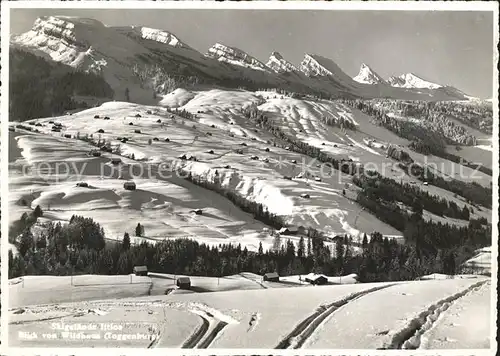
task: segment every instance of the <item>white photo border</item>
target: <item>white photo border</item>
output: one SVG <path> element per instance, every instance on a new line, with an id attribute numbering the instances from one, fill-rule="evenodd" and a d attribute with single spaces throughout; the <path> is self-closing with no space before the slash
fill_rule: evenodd
<path id="1" fill-rule="evenodd" d="M 338 2 L 278 1 L 224 2 L 202 1 L 30 1 L 2 1 L 1 8 L 1 70 L 1 183 L 2 224 L 1 257 L 3 262 L 1 267 L 2 313 L 0 354 L 15 355 L 87 355 L 91 352 L 97 355 L 111 356 L 144 354 L 149 355 L 163 355 L 167 354 L 184 355 L 365 355 L 494 355 L 497 349 L 496 332 L 497 298 L 498 250 L 498 207 L 499 148 L 498 71 L 499 15 L 497 2 L 469 1 L 435 1 L 413 2 L 385 1 L 342 1 Z M 491 349 L 471 350 L 343 350 L 301 349 L 292 351 L 268 349 L 189 349 L 167 348 L 148 350 L 133 348 L 114 349 L 110 348 L 40 348 L 8 347 L 8 302 L 9 298 L 8 279 L 8 188 L 8 119 L 9 47 L 10 9 L 33 9 L 35 8 L 74 9 L 217 9 L 252 10 L 351 10 L 392 11 L 396 10 L 413 11 L 479 11 L 494 12 L 494 55 L 492 64 L 494 68 L 493 85 L 494 90 L 493 101 L 493 196 L 492 239 L 496 243 L 492 243 L 492 273 L 491 292 L 492 310 L 496 311 L 491 320 Z"/>

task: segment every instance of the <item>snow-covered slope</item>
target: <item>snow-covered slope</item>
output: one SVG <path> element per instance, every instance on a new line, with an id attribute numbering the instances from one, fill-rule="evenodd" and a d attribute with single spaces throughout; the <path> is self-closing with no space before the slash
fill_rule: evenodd
<path id="1" fill-rule="evenodd" d="M 278 52 L 272 52 L 272 53 L 266 65 L 270 68 L 277 73 L 280 73 L 295 72 L 299 70 L 291 63 L 284 59 L 280 53 Z"/>
<path id="2" fill-rule="evenodd" d="M 360 83 L 369 84 L 378 84 L 382 83 L 386 84 L 385 80 L 372 69 L 367 65 L 364 63 L 362 63 L 358 75 L 353 78 L 356 81 Z"/>
<path id="3" fill-rule="evenodd" d="M 191 154 L 199 158 L 197 162 L 180 162 L 183 169 L 191 171 L 194 178 L 213 179 L 216 171 L 229 188 L 248 200 L 263 204 L 270 212 L 284 216 L 288 224 L 313 227 L 333 236 L 338 233 L 358 236 L 363 232 L 378 231 L 386 235 L 402 235 L 397 231 L 380 221 L 354 203 L 355 190 L 346 189 L 347 197 L 342 194 L 346 182 L 351 183 L 350 178 L 335 171 L 327 172 L 321 181 L 299 176 L 305 164 L 312 175 L 321 176 L 321 169 L 315 165 L 309 168 L 310 158 L 271 145 L 275 137 L 258 127 L 242 113 L 245 108 L 256 107 L 277 124 L 285 133 L 336 157 L 374 163 L 381 167 L 387 163 L 386 152 L 381 148 L 389 143 L 406 145 L 410 144 L 391 132 L 372 123 L 369 117 L 338 102 L 323 100 L 304 100 L 278 95 L 274 92 L 212 89 L 198 90 L 177 89 L 161 98 L 161 105 L 188 111 L 196 117 L 189 120 L 170 115 L 162 108 L 119 102 L 112 102 L 67 116 L 34 120 L 43 126 L 37 128 L 48 135 L 19 137 L 12 147 L 12 153 L 18 146 L 24 149 L 19 155 L 31 160 L 27 164 L 51 161 L 70 162 L 74 159 L 81 160 L 89 146 L 77 140 L 59 137 L 63 134 L 76 135 L 94 134 L 100 129 L 106 131 L 100 135 L 115 146 L 120 145 L 121 154 L 147 160 L 152 163 L 175 160 L 183 154 Z M 11 178 L 11 219 L 17 219 L 27 207 L 15 204 L 29 191 L 40 192 L 39 202 L 60 209 L 54 215 L 55 219 L 64 220 L 76 207 L 105 225 L 111 237 L 122 236 L 124 231 L 133 231 L 134 226 L 125 226 L 121 219 L 124 209 L 143 206 L 145 197 L 154 197 L 159 207 L 142 211 L 139 218 L 136 210 L 127 213 L 131 224 L 140 218 L 155 239 L 168 234 L 178 236 L 196 236 L 206 242 L 237 241 L 251 249 L 258 248 L 257 236 L 266 246 L 272 245 L 272 238 L 264 232 L 262 224 L 248 221 L 245 215 L 235 215 L 228 202 L 212 197 L 208 203 L 208 193 L 195 205 L 181 198 L 166 215 L 162 211 L 167 208 L 165 196 L 190 196 L 196 187 L 184 188 L 177 180 L 166 185 L 160 182 L 138 181 L 145 195 L 137 194 L 130 204 L 128 194 L 112 193 L 112 189 L 120 189 L 120 181 L 99 182 L 91 171 L 87 179 L 103 189 L 106 194 L 92 195 L 92 191 L 76 191 L 73 179 L 49 187 L 40 185 L 29 174 Z M 209 206 L 214 216 L 230 215 L 232 221 L 244 222 L 249 229 L 236 229 L 240 224 L 227 224 L 217 219 L 207 219 L 203 216 L 190 221 L 196 226 L 181 221 L 192 208 Z M 420 188 L 454 202 L 462 209 L 465 203 L 448 192 L 429 185 Z M 49 120 L 61 120 L 65 125 L 62 134 L 55 134 L 50 130 Z M 411 177 L 386 169 L 383 175 L 410 183 Z M 334 124 L 348 120 L 361 129 L 346 132 Z M 483 217 L 492 216 L 487 208 L 474 210 L 474 216 Z M 422 165 L 429 159 L 415 153 L 411 156 Z M 105 215 L 96 209 L 96 205 L 110 207 Z M 131 141 L 122 144 L 116 137 L 130 136 Z M 93 119 L 94 115 L 109 116 L 110 120 Z M 160 142 L 147 143 L 149 138 L 158 137 Z M 234 152 L 242 146 L 244 150 L 242 155 Z M 143 117 L 139 119 L 133 118 L 139 111 Z M 47 147 L 50 147 L 51 157 L 47 158 Z M 300 194 L 308 194 L 310 198 L 302 199 Z M 167 232 L 164 221 L 171 225 Z M 485 181 L 481 175 L 475 181 Z M 298 177 L 290 181 L 285 176 Z M 162 220 L 158 219 L 159 214 L 164 214 Z M 220 169 L 228 165 L 232 169 Z M 260 159 L 251 160 L 254 155 Z M 364 85 L 373 88 L 378 86 Z"/>
<path id="4" fill-rule="evenodd" d="M 438 84 L 430 82 L 419 77 L 412 73 L 408 73 L 398 76 L 392 76 L 387 80 L 389 84 L 395 87 L 407 88 L 412 89 L 437 89 L 443 87 L 443 85 Z"/>
<path id="5" fill-rule="evenodd" d="M 268 70 L 266 66 L 260 61 L 241 50 L 236 48 L 227 46 L 220 43 L 216 43 L 216 44 L 209 48 L 206 55 L 211 58 L 217 59 L 218 61 L 230 63 L 236 65 L 253 69 L 258 70 L 264 71 Z"/>
<path id="6" fill-rule="evenodd" d="M 197 117 L 192 120 L 172 118 L 162 109 L 119 102 L 112 102 L 68 116 L 36 120 L 42 125 L 37 128 L 48 135 L 18 137 L 13 144 L 12 153 L 18 146 L 24 148 L 19 158 L 28 159 L 27 165 L 42 162 L 69 162 L 90 159 L 88 167 L 96 160 L 88 157 L 84 153 L 91 148 L 81 141 L 52 135 L 48 121 L 55 120 L 64 122 L 64 134 L 77 135 L 93 134 L 100 129 L 105 130 L 100 136 L 119 146 L 122 154 L 151 162 L 177 161 L 178 167 L 191 172 L 193 176 L 212 180 L 216 171 L 227 187 L 249 200 L 263 204 L 271 212 L 285 217 L 287 224 L 308 226 L 327 231 L 328 234 L 347 233 L 357 236 L 362 232 L 370 232 L 374 229 L 388 235 L 402 235 L 398 231 L 380 221 L 342 194 L 347 177 L 340 177 L 337 171 L 332 171 L 320 181 L 299 177 L 291 181 L 284 178 L 298 176 L 306 165 L 310 173 L 320 177 L 322 171 L 314 165 L 309 168 L 310 158 L 272 145 L 273 136 L 263 130 L 257 129 L 242 113 L 243 108 L 256 105 L 269 116 L 281 122 L 283 129 L 307 143 L 342 157 L 365 160 L 386 157 L 362 144 L 362 140 L 348 138 L 323 120 L 354 120 L 349 108 L 330 101 L 306 101 L 277 96 L 269 92 L 224 91 L 215 89 L 199 91 L 176 90 L 162 98 L 163 105 L 193 113 Z M 36 203 L 55 208 L 54 219 L 64 220 L 77 209 L 87 216 L 92 216 L 105 227 L 107 237 L 123 236 L 123 231 L 133 231 L 134 226 L 125 224 L 121 218 L 126 210 L 132 224 L 140 219 L 150 233 L 150 241 L 165 236 L 192 236 L 207 243 L 238 242 L 252 250 L 257 249 L 259 241 L 270 247 L 273 238 L 263 231 L 264 225 L 256 222 L 245 214 L 235 215 L 238 211 L 229 209 L 229 202 L 212 194 L 201 193 L 200 189 L 180 180 L 168 179 L 169 183 L 136 179 L 143 194 L 130 195 L 122 190 L 120 180 L 99 181 L 95 171 L 87 170 L 86 182 L 102 189 L 97 196 L 94 190 L 77 190 L 73 177 L 48 187 L 39 185 L 31 175 L 11 175 L 11 217 L 16 220 L 26 207 L 15 204 L 30 190 L 41 194 Z M 210 207 L 212 216 L 228 216 L 228 221 L 202 216 L 192 219 L 190 209 Z M 198 159 L 197 163 L 177 160 L 183 154 L 194 154 Z M 180 197 L 173 206 L 169 204 L 167 197 Z M 116 139 L 125 136 L 132 138 L 128 143 L 122 143 Z M 94 119 L 94 115 L 109 116 L 110 120 Z M 158 137 L 159 141 L 148 145 L 148 139 Z M 149 198 L 156 198 L 152 208 L 147 203 Z M 245 143 L 243 154 L 234 153 Z M 148 205 L 140 210 L 141 217 L 137 216 L 137 207 Z M 300 198 L 303 193 L 310 194 L 310 199 Z M 46 148 L 51 149 L 51 157 L 47 159 Z M 107 207 L 106 214 L 95 208 Z M 133 118 L 138 111 L 143 117 L 138 119 Z M 147 115 L 147 110 L 159 113 Z M 250 159 L 254 154 L 259 160 Z M 232 168 L 221 169 L 227 165 Z"/>
<path id="7" fill-rule="evenodd" d="M 491 273 L 492 255 L 491 251 L 491 247 L 485 247 L 477 250 L 475 256 L 464 262 L 463 266 L 465 269 L 475 273 Z"/>

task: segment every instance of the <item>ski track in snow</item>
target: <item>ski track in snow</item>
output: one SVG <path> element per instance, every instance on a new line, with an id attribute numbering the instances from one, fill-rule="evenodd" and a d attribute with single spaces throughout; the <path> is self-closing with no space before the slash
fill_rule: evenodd
<path id="1" fill-rule="evenodd" d="M 488 317 L 491 313 L 491 283 L 487 282 L 472 290 L 447 308 L 447 313 L 441 313 L 431 327 L 431 328 L 422 334 L 419 349 L 446 348 L 483 348 L 488 347 L 490 331 Z M 475 325 L 472 331 L 469 325 Z M 457 324 L 457 317 L 460 322 Z M 466 326 L 463 321 L 467 322 Z"/>
<path id="2" fill-rule="evenodd" d="M 373 292 L 393 286 L 395 284 L 390 284 L 372 288 L 361 292 L 354 293 L 347 297 L 328 305 L 322 305 L 312 314 L 297 325 L 286 337 L 282 339 L 276 347 L 276 349 L 300 349 L 325 321 L 328 318 L 340 308 L 353 301 Z"/>
<path id="3" fill-rule="evenodd" d="M 423 337 L 432 328 L 442 313 L 443 313 L 454 303 L 461 298 L 480 289 L 484 284 L 488 283 L 488 280 L 475 283 L 464 290 L 441 300 L 433 304 L 414 318 L 408 321 L 405 327 L 397 331 L 389 332 L 390 337 L 390 341 L 380 348 L 378 349 L 418 349 L 421 347 Z"/>
<path id="4" fill-rule="evenodd" d="M 210 335 L 209 330 L 213 331 L 215 324 L 216 326 L 217 321 L 211 313 L 196 308 L 189 311 L 200 316 L 202 320 L 202 325 L 194 331 L 190 338 L 183 344 L 182 348 L 205 348 L 207 347 L 202 347 L 204 342 L 206 346 L 208 344 L 206 341 L 209 335 Z"/>

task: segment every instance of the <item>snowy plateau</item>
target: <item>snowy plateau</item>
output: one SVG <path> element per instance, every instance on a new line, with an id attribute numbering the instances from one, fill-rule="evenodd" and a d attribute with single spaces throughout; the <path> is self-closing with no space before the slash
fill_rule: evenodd
<path id="1" fill-rule="evenodd" d="M 193 240 L 214 250 L 223 244 L 231 244 L 254 256 L 270 251 L 297 250 L 310 230 L 322 234 L 322 246 L 336 258 L 344 237 L 349 234 L 349 252 L 358 257 L 365 254 L 364 236 L 377 232 L 401 246 L 410 232 L 363 205 L 358 197 L 363 187 L 353 176 L 309 156 L 309 152 L 357 166 L 368 163 L 387 167 L 379 175 L 425 197 L 453 207 L 454 217 L 421 208 L 421 221 L 461 231 L 471 225 L 468 220 L 481 221 L 477 230 L 492 225 L 492 207 L 456 193 L 463 185 L 484 191 L 491 188 L 492 137 L 478 124 L 438 117 L 432 124 L 446 122 L 447 153 L 472 161 L 484 160 L 486 168 L 478 171 L 473 166 L 412 150 L 414 142 L 370 116 L 361 106 L 349 105 L 348 100 L 374 103 L 373 110 L 386 110 L 385 121 L 427 128 L 420 117 L 410 117 L 393 102 L 444 102 L 458 108 L 456 112 L 479 112 L 486 103 L 449 86 L 433 83 L 410 73 L 384 79 L 365 63 L 353 79 L 332 60 L 317 54 L 306 54 L 297 66 L 274 50 L 264 62 L 234 46 L 215 42 L 203 55 L 170 31 L 143 27 L 110 27 L 92 19 L 62 16 L 48 16 L 37 19 L 30 31 L 10 37 L 11 48 L 26 51 L 69 70 L 94 73 L 108 83 L 113 92 L 112 98 L 73 96 L 87 103 L 86 107 L 9 123 L 9 201 L 9 226 L 17 226 L 40 207 L 43 211 L 27 230 L 37 238 L 55 224 L 69 225 L 75 214 L 99 223 L 110 251 L 123 242 L 125 232 L 129 232 L 131 246 L 140 250 L 141 243 L 156 247 L 176 239 Z M 55 275 L 60 265 L 38 275 L 27 273 L 44 255 L 37 252 L 61 247 L 49 240 L 44 248 L 37 245 L 32 259 L 27 259 L 24 274 L 9 279 L 8 331 L 10 347 L 258 348 L 271 349 L 489 349 L 495 341 L 490 337 L 493 311 L 491 272 L 491 245 L 468 251 L 472 257 L 456 266 L 457 275 L 429 272 L 411 279 L 361 282 L 359 273 L 306 271 L 280 274 L 276 280 L 269 280 L 263 267 L 259 273 L 241 271 L 210 276 L 185 273 L 164 273 L 150 269 L 148 273 Z M 428 184 L 396 168 L 402 162 L 387 153 L 392 147 L 409 152 L 414 163 L 431 168 L 440 183 Z M 26 253 L 22 236 L 9 237 L 10 253 L 17 258 Z M 475 142 L 459 150 L 454 138 L 473 134 Z M 85 258 L 75 255 L 76 244 L 61 252 L 81 266 Z M 398 213 L 417 209 L 409 203 L 398 202 Z M 271 226 L 269 215 L 281 220 L 283 228 Z M 161 266 L 174 262 L 158 257 Z M 94 252 L 85 251 L 87 262 Z M 95 331 L 82 330 L 96 324 Z"/>

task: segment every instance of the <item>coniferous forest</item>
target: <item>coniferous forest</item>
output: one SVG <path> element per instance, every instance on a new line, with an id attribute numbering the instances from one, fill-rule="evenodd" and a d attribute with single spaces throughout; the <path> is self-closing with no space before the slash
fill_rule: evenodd
<path id="1" fill-rule="evenodd" d="M 10 61 L 9 84 L 9 113 L 11 121 L 24 121 L 40 117 L 49 117 L 55 115 L 60 115 L 70 110 L 89 107 L 87 103 L 74 97 L 83 96 L 112 99 L 114 95 L 113 91 L 109 85 L 101 76 L 91 73 L 80 71 L 56 62 L 49 62 L 44 58 L 16 48 L 11 48 L 9 54 Z"/>

